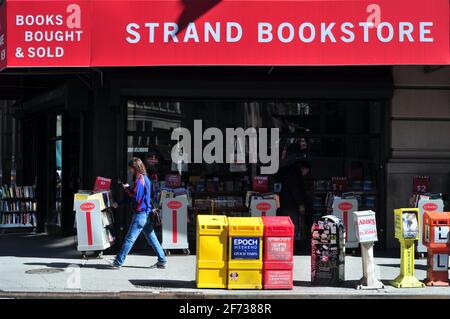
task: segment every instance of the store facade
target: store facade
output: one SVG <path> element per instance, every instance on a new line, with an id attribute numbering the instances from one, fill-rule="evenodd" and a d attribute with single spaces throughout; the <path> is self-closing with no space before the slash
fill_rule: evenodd
<path id="1" fill-rule="evenodd" d="M 44 9 L 25 2 L 7 1 L 7 31 L 14 25 L 14 31 L 8 33 L 6 67 L 61 67 L 57 69 L 36 69 L 29 73 L 19 70 L 29 83 L 44 82 L 47 89 L 21 92 L 10 109 L 23 125 L 23 185 L 36 183 L 37 231 L 61 229 L 64 234 L 73 233 L 73 193 L 80 189 L 91 189 L 96 175 L 112 178 L 114 194 L 119 197 L 120 190 L 115 181 L 127 179 L 127 163 L 131 156 L 141 157 L 158 180 L 164 181 L 166 176 L 177 171 L 172 164 L 171 151 L 175 143 L 170 136 L 174 128 L 184 127 L 194 131 L 194 120 L 202 120 L 203 128 L 215 127 L 224 132 L 229 128 L 279 128 L 280 173 L 269 176 L 271 186 L 282 181 L 283 168 L 292 158 L 309 162 L 312 173 L 306 178 L 311 214 L 318 216 L 327 213 L 327 195 L 334 189 L 333 178 L 346 178 L 346 191 L 355 193 L 362 209 L 372 209 L 377 212 L 381 247 L 393 246 L 392 207 L 407 205 L 411 176 L 419 174 L 437 174 L 435 192 L 446 192 L 448 157 L 446 143 L 430 137 L 421 144 L 406 143 L 408 130 L 417 131 L 417 123 L 439 123 L 439 134 L 448 132 L 448 66 L 428 70 L 418 65 L 449 65 L 448 1 L 438 1 L 425 9 L 420 0 L 408 9 L 383 0 L 376 8 L 361 0 L 360 8 L 343 1 L 207 1 L 205 6 L 188 2 L 183 5 L 175 1 L 130 1 L 136 6 L 120 15 L 126 2 L 80 1 L 75 5 L 66 1 L 50 1 L 47 9 L 69 20 L 59 25 L 59 18 L 43 16 Z M 202 211 L 204 200 L 215 200 L 215 209 L 230 215 L 242 213 L 246 209 L 242 203 L 261 164 L 249 164 L 239 168 L 228 163 L 220 164 L 193 163 L 183 169 L 182 182 L 191 189 L 194 214 Z M 412 112 L 404 105 L 429 96 L 435 104 L 433 117 L 422 113 L 418 104 Z M 126 228 L 127 219 L 125 211 L 117 214 L 119 240 Z M 373 19 L 376 24 L 377 10 L 381 10 L 384 23 L 375 29 L 364 23 Z M 392 67 L 397 64 L 413 64 L 419 66 Z M 330 18 L 336 11 L 342 13 L 335 19 Z M 117 39 L 105 35 L 109 33 L 118 35 Z M 243 9 L 237 14 L 237 4 Z"/>

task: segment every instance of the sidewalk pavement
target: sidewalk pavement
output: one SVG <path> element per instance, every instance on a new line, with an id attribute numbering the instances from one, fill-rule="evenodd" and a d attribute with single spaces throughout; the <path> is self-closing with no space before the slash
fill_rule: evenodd
<path id="1" fill-rule="evenodd" d="M 370 291 L 361 291 L 354 288 L 362 274 L 360 257 L 346 256 L 346 281 L 344 287 L 311 287 L 310 282 L 310 256 L 295 256 L 294 287 L 293 291 L 273 290 L 208 290 L 195 288 L 195 256 L 172 255 L 168 257 L 168 269 L 149 269 L 156 259 L 153 255 L 135 254 L 129 256 L 124 267 L 118 270 L 108 268 L 108 261 L 114 256 L 105 256 L 101 259 L 82 260 L 76 249 L 74 237 L 64 238 L 57 238 L 44 235 L 22 235 L 0 235 L 0 298 L 154 298 L 309 298 L 450 298 L 450 288 L 434 287 L 407 289 L 397 289 L 389 285 L 389 281 L 399 275 L 399 258 L 375 258 L 380 279 L 386 284 L 385 289 Z M 426 277 L 426 260 L 416 260 L 416 275 L 420 281 Z"/>

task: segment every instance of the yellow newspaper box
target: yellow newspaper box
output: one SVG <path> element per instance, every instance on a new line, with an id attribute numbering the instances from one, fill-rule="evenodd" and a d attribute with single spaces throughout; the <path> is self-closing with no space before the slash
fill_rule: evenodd
<path id="1" fill-rule="evenodd" d="M 420 216 L 418 208 L 401 208 L 399 209 L 395 209 L 394 213 L 395 231 L 395 236 L 400 242 L 400 254 L 401 260 L 400 271 L 400 275 L 395 278 L 391 283 L 395 288 L 411 288 L 422 287 L 426 286 L 414 276 L 414 265 L 415 241 L 419 239 L 420 229 Z"/>
<path id="2" fill-rule="evenodd" d="M 229 244 L 228 267 L 228 289 L 262 289 L 262 250 L 263 222 L 261 217 L 228 217 L 229 231 Z"/>
<path id="3" fill-rule="evenodd" d="M 197 242 L 196 240 L 197 249 L 196 278 L 197 288 L 227 288 L 227 259 L 228 227 L 228 221 L 226 216 L 218 215 L 197 215 Z"/>

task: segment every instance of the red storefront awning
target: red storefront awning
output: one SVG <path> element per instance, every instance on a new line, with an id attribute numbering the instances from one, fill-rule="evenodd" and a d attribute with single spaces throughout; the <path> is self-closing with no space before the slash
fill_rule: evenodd
<path id="1" fill-rule="evenodd" d="M 79 67 L 104 66 L 253 65 L 258 66 L 299 65 L 397 65 L 404 64 L 437 65 L 450 64 L 449 35 L 449 0 L 370 0 L 135 0 L 7 0 L 0 7 L 0 69 L 6 67 Z"/>

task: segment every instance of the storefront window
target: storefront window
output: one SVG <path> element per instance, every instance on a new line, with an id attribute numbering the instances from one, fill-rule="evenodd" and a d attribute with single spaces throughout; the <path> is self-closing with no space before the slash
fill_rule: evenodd
<path id="1" fill-rule="evenodd" d="M 128 120 L 127 153 L 127 162 L 134 156 L 141 157 L 149 167 L 158 166 L 165 170 L 167 169 L 165 166 L 170 158 L 170 144 L 171 146 L 170 136 L 173 129 L 181 126 L 183 115 L 181 109 L 181 103 L 177 102 L 158 102 L 136 101 L 129 101 L 127 105 Z M 132 177 L 128 176 L 129 180 Z"/>
<path id="2" fill-rule="evenodd" d="M 22 171 L 21 173 L 22 156 L 21 133 L 21 123 L 8 112 L 8 107 L 9 103 L 6 101 L 0 101 L 0 129 L 1 133 L 0 150 L 2 160 L 0 164 L 0 177 L 1 185 L 17 185 L 17 183 L 21 183 Z"/>
<path id="3" fill-rule="evenodd" d="M 56 137 L 61 137 L 62 135 L 62 115 L 57 115 L 56 120 Z"/>
<path id="4" fill-rule="evenodd" d="M 63 116 L 60 114 L 56 115 L 52 115 L 49 122 L 49 156 L 50 160 L 49 167 L 49 181 L 50 185 L 49 200 L 49 206 L 51 209 L 47 223 L 50 227 L 54 226 L 61 227 L 62 199 L 62 167 L 63 169 L 62 160 L 62 149 L 63 145 L 62 136 L 62 126 Z"/>
<path id="5" fill-rule="evenodd" d="M 328 194 L 335 192 L 333 179 L 345 179 L 346 188 L 341 191 L 353 192 L 358 199 L 361 208 L 377 210 L 379 201 L 381 146 L 381 120 L 383 116 L 382 103 L 374 101 L 228 101 L 221 100 L 175 101 L 146 101 L 130 100 L 127 104 L 127 160 L 134 156 L 139 157 L 145 162 L 150 175 L 159 187 L 166 187 L 166 179 L 168 175 L 181 173 L 181 186 L 187 188 L 192 198 L 192 206 L 193 214 L 205 211 L 239 216 L 248 214 L 249 209 L 245 205 L 247 191 L 254 191 L 253 178 L 260 175 L 261 163 L 249 164 L 249 145 L 245 145 L 246 163 L 190 163 L 183 166 L 172 164 L 171 151 L 176 142 L 170 139 L 173 128 L 184 127 L 194 136 L 194 120 L 201 120 L 203 133 L 207 128 L 215 127 L 225 134 L 226 128 L 279 128 L 278 148 L 279 154 L 279 168 L 277 172 L 268 176 L 270 186 L 266 192 L 279 192 L 290 166 L 298 162 L 307 162 L 311 167 L 311 172 L 304 179 L 309 204 L 308 213 L 316 218 L 329 213 Z M 202 141 L 203 148 L 209 141 Z"/>

